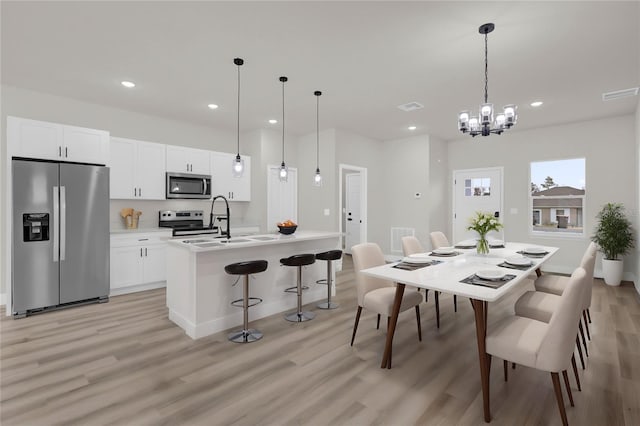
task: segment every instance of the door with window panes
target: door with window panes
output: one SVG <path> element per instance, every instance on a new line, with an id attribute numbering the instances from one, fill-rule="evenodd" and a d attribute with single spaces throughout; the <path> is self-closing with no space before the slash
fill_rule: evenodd
<path id="1" fill-rule="evenodd" d="M 498 217 L 502 223 L 502 168 L 488 168 L 484 169 L 462 170 L 454 171 L 453 198 L 454 202 L 453 211 L 453 234 L 451 244 L 467 239 L 477 239 L 477 233 L 466 229 L 472 216 L 478 211 L 486 212 Z M 502 230 L 497 233 L 490 233 L 488 238 L 504 239 Z"/>

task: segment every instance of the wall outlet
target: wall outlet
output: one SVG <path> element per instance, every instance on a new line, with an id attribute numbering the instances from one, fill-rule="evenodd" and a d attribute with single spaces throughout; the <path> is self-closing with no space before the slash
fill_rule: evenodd
<path id="1" fill-rule="evenodd" d="M 330 214 L 330 209 L 324 209 L 324 216 L 329 216 Z"/>

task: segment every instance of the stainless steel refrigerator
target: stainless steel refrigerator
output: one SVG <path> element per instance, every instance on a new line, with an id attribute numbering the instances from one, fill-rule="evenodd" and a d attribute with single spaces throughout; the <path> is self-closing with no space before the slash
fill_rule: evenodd
<path id="1" fill-rule="evenodd" d="M 35 311 L 83 302 L 103 302 L 108 300 L 109 290 L 109 168 L 101 166 L 15 159 L 12 162 L 13 228 L 12 261 L 12 300 L 14 317 L 22 317 Z"/>

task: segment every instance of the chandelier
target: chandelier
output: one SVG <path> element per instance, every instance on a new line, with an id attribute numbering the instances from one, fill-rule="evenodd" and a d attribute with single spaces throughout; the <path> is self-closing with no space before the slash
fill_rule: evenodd
<path id="1" fill-rule="evenodd" d="M 515 125 L 517 120 L 517 105 L 511 104 L 504 106 L 503 111 L 496 114 L 494 119 L 494 111 L 493 104 L 488 102 L 488 34 L 494 30 L 495 26 L 493 23 L 487 23 L 479 27 L 479 33 L 485 35 L 485 76 L 484 103 L 480 105 L 479 116 L 472 116 L 469 110 L 461 111 L 458 116 L 458 129 L 463 133 L 468 133 L 473 137 L 478 135 L 487 136 L 492 133 L 499 134 Z"/>

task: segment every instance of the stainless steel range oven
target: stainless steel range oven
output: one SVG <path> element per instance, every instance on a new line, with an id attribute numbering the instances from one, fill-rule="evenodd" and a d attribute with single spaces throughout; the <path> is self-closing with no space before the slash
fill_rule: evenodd
<path id="1" fill-rule="evenodd" d="M 214 226 L 211 230 L 208 226 L 205 226 L 203 220 L 204 216 L 202 210 L 190 210 L 186 211 L 159 211 L 159 226 L 162 227 L 172 228 L 174 237 L 183 236 L 209 234 L 218 235 L 218 227 Z"/>

